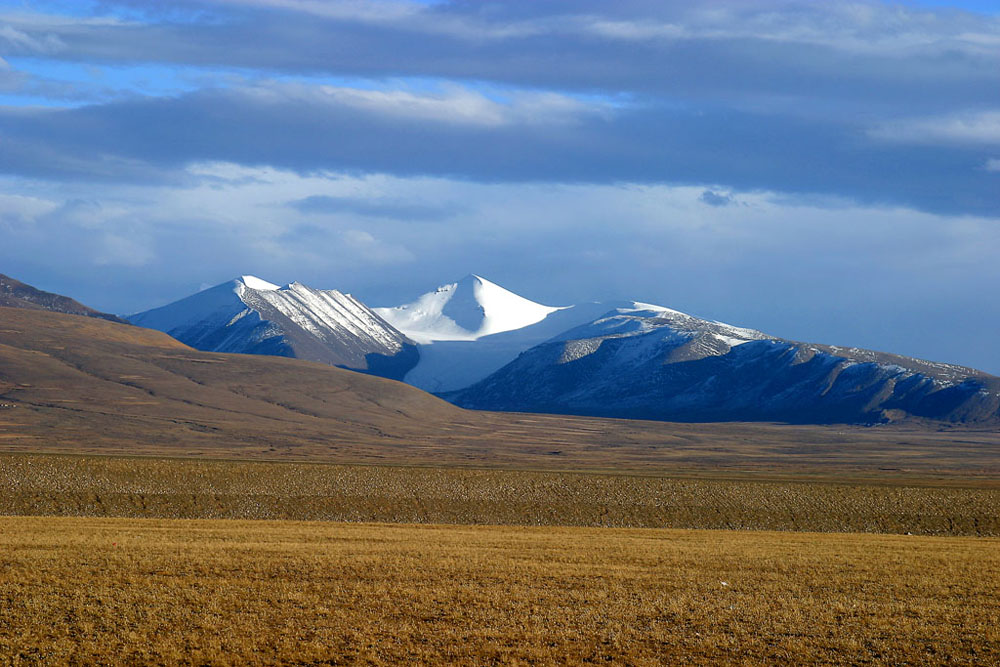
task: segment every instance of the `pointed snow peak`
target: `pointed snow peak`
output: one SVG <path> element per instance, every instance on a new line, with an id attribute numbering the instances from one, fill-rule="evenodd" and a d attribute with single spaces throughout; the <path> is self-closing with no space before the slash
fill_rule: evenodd
<path id="1" fill-rule="evenodd" d="M 466 285 L 473 286 L 487 284 L 494 285 L 496 284 L 476 274 L 469 273 L 459 281 L 458 280 L 457 286 L 461 287 Z"/>
<path id="2" fill-rule="evenodd" d="M 457 282 L 442 286 L 421 296 L 414 302 L 393 308 L 379 308 L 374 310 L 398 329 L 418 342 L 473 340 L 492 334 L 519 329 L 537 323 L 561 308 L 542 305 L 520 296 L 476 274 L 469 274 Z"/>
<path id="3" fill-rule="evenodd" d="M 248 288 L 261 291 L 271 291 L 279 289 L 279 286 L 259 278 L 252 275 L 244 275 L 236 279 Z"/>

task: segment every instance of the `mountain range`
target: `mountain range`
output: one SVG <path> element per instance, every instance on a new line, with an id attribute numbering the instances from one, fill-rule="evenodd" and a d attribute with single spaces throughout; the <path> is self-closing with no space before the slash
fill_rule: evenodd
<path id="1" fill-rule="evenodd" d="M 591 323 L 576 327 L 522 353 L 517 359 L 470 387 L 444 395 L 453 402 L 466 408 L 685 421 L 774 421 L 796 423 L 878 423 L 917 418 L 963 423 L 994 422 L 1000 417 L 1000 379 L 969 368 L 865 350 L 789 341 L 753 330 L 704 320 L 660 306 L 639 303 L 614 309 Z"/>
<path id="2" fill-rule="evenodd" d="M 884 477 L 887 469 L 925 475 L 951 474 L 996 476 L 1000 433 L 995 429 L 936 424 L 904 424 L 889 428 L 753 423 L 701 424 L 465 410 L 404 383 L 308 361 L 277 356 L 197 351 L 161 332 L 102 319 L 41 309 L 0 307 L 0 449 L 4 452 L 62 452 L 76 454 L 308 461 L 351 464 L 338 474 L 351 475 L 355 464 L 473 467 L 477 476 L 486 468 L 663 473 L 696 469 L 813 472 Z M 347 503 L 378 506 L 384 496 L 400 493 L 390 475 Z M 447 476 L 443 483 L 461 493 L 476 492 L 463 478 Z M 150 497 L 172 498 L 177 490 L 170 485 L 145 487 Z M 242 494 L 242 477 L 211 493 Z M 61 476 L 42 459 L 38 469 L 59 487 Z M 429 496 L 412 498 L 417 506 L 432 505 L 441 499 Z M 309 505 L 309 498 L 288 487 L 282 491 Z M 145 494 L 136 499 L 136 510 L 146 509 Z M 523 502 L 512 496 L 505 503 Z"/>
<path id="3" fill-rule="evenodd" d="M 402 380 L 465 408 L 680 421 L 775 421 L 797 423 L 883 423 L 910 419 L 982 424 L 1000 422 L 1000 378 L 969 368 L 860 349 L 793 341 L 749 329 L 702 319 L 661 306 L 633 301 L 550 306 L 528 300 L 482 277 L 470 275 L 397 306 L 371 308 L 348 294 L 291 283 L 282 287 L 251 276 L 243 276 L 168 305 L 128 317 L 133 324 L 162 331 L 195 348 L 206 351 L 274 355 L 299 358 Z"/>

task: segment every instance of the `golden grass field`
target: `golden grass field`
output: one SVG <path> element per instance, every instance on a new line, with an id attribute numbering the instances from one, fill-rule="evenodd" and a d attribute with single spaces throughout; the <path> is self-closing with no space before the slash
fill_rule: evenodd
<path id="1" fill-rule="evenodd" d="M 78 316 L 0 309 L 0 664 L 57 664 L 674 664 L 681 663 L 1000 664 L 1000 430 L 912 423 L 884 427 L 666 423 L 464 411 L 399 383 L 296 360 L 196 352 L 159 333 Z"/>
<path id="2" fill-rule="evenodd" d="M 9 664 L 436 664 L 677 664 L 681 663 L 998 664 L 1000 657 L 1000 540 L 979 538 L 594 528 L 444 526 L 212 520 L 208 521 L 21 517 L 0 519 L 0 660 Z"/>
<path id="3" fill-rule="evenodd" d="M 0 514 L 185 518 L 272 519 L 423 523 L 650 527 L 897 533 L 936 535 L 1000 536 L 1000 488 L 916 480 L 878 484 L 846 480 L 672 477 L 572 473 L 553 471 L 520 471 L 223 461 L 215 460 L 0 454 Z"/>

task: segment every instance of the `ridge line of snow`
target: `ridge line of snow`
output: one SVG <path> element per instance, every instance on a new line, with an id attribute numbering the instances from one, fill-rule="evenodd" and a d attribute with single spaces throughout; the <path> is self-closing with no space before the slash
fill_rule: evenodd
<path id="1" fill-rule="evenodd" d="M 252 275 L 243 275 L 237 279 L 249 288 L 260 291 L 269 291 L 278 290 L 279 286 Z"/>

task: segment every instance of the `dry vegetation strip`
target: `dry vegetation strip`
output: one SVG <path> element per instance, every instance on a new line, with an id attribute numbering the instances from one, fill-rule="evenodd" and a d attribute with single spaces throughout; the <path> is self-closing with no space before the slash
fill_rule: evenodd
<path id="1" fill-rule="evenodd" d="M 0 514 L 192 518 L 279 519 L 422 523 L 652 527 L 897 533 L 988 536 L 1000 536 L 1000 493 L 999 489 L 795 481 L 762 481 L 539 472 L 159 459 L 0 454 Z"/>
<path id="2" fill-rule="evenodd" d="M 117 664 L 434 664 L 586 663 L 652 665 L 687 661 L 739 663 L 815 662 L 865 664 L 997 664 L 1000 658 L 1000 542 L 994 539 L 871 535 L 618 529 L 424 526 L 323 523 L 0 517 L 0 661 L 12 664 L 94 663 Z"/>

